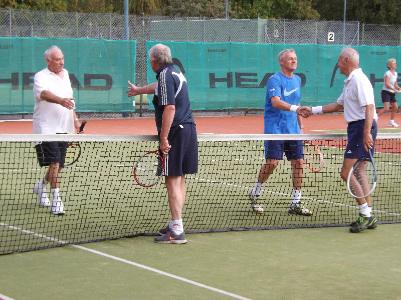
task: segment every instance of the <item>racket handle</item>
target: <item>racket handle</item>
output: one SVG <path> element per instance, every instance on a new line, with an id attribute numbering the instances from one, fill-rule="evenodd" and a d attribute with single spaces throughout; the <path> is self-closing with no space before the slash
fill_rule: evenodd
<path id="1" fill-rule="evenodd" d="M 84 121 L 82 121 L 80 126 L 79 129 L 78 133 L 82 133 L 87 122 L 85 119 Z"/>

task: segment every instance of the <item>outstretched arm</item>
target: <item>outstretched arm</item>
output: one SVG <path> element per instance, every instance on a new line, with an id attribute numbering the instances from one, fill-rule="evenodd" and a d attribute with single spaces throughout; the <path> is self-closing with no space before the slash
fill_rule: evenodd
<path id="1" fill-rule="evenodd" d="M 137 86 L 128 81 L 128 96 L 134 96 L 144 94 L 154 94 L 155 90 L 157 86 L 157 82 L 152 83 L 142 87 Z"/>

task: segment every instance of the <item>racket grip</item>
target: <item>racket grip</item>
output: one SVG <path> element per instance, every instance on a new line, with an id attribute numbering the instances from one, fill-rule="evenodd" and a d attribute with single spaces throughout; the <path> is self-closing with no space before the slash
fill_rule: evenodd
<path id="1" fill-rule="evenodd" d="M 84 121 L 82 121 L 80 126 L 79 129 L 78 133 L 84 132 L 83 131 L 85 126 L 87 122 L 85 119 Z"/>

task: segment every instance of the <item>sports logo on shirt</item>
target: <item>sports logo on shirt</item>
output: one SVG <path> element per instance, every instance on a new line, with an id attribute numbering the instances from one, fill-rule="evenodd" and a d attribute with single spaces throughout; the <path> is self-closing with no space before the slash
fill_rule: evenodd
<path id="1" fill-rule="evenodd" d="M 288 92 L 285 88 L 283 93 L 285 97 L 287 97 L 291 95 L 292 94 L 297 91 L 298 88 L 296 88 L 294 89 L 289 91 Z"/>

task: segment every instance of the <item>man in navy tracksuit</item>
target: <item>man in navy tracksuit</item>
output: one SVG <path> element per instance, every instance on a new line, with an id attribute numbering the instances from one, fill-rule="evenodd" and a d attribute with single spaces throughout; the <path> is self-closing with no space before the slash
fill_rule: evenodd
<path id="1" fill-rule="evenodd" d="M 182 220 L 182 211 L 185 201 L 186 194 L 185 179 L 185 174 L 193 174 L 197 172 L 198 166 L 198 151 L 196 127 L 192 115 L 188 92 L 188 85 L 186 79 L 182 73 L 173 63 L 170 48 L 162 44 L 157 44 L 150 49 L 149 54 L 151 66 L 153 70 L 157 75 L 157 82 L 151 84 L 143 87 L 137 87 L 129 82 L 129 95 L 134 95 L 146 93 L 155 93 L 153 104 L 155 108 L 155 117 L 159 140 L 159 148 L 163 155 L 162 160 L 162 175 L 165 176 L 165 182 L 168 193 L 168 198 L 171 215 L 171 219 L 167 227 L 159 231 L 161 235 L 155 238 L 155 242 L 163 243 L 182 244 L 187 242 L 184 231 Z"/>

